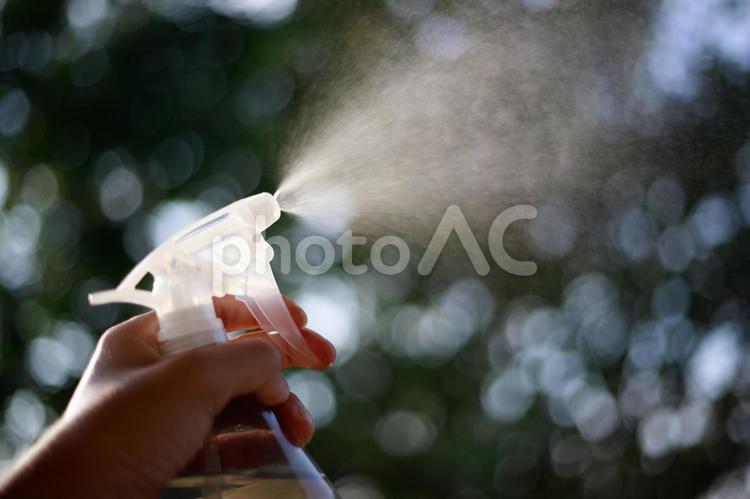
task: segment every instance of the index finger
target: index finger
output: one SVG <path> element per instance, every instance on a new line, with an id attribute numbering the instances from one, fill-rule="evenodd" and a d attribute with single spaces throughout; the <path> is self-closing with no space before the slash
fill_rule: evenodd
<path id="1" fill-rule="evenodd" d="M 221 297 L 213 297 L 214 305 L 217 315 L 222 321 L 226 330 L 231 331 L 250 329 L 256 329 L 260 327 L 257 320 L 252 314 L 245 303 L 239 300 L 234 295 L 226 295 Z M 304 327 L 307 322 L 307 317 L 302 308 L 289 298 L 284 297 L 285 303 L 296 325 L 300 328 Z"/>

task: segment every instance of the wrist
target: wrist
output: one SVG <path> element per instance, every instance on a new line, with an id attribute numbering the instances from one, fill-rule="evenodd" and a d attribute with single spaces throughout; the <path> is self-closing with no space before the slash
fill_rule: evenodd
<path id="1" fill-rule="evenodd" d="M 50 497 L 71 496 L 83 494 L 87 496 L 91 496 L 91 491 L 86 489 L 84 480 L 81 474 L 87 463 L 81 457 L 66 434 L 65 429 L 59 421 L 54 425 L 29 449 L 23 455 L 0 480 L 0 497 Z"/>
<path id="2" fill-rule="evenodd" d="M 117 483 L 118 467 L 113 464 L 100 444 L 106 445 L 106 438 L 97 438 L 97 431 L 83 431 L 86 424 L 80 421 L 60 420 L 51 427 L 0 479 L 0 499 L 24 497 L 33 498 L 78 497 L 97 498 L 126 497 L 146 497 L 146 495 L 134 494 L 134 483 Z"/>

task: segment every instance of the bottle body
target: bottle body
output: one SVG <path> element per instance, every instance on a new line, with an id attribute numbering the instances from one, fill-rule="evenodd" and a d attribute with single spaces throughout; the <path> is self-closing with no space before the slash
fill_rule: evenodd
<path id="1" fill-rule="evenodd" d="M 287 439 L 273 411 L 250 396 L 233 399 L 215 421 L 214 430 L 203 449 L 180 475 L 171 481 L 167 489 L 162 492 L 162 498 L 178 498 L 265 499 L 278 498 L 301 499 L 333 499 L 337 497 L 331 485 L 302 448 L 295 446 Z"/>

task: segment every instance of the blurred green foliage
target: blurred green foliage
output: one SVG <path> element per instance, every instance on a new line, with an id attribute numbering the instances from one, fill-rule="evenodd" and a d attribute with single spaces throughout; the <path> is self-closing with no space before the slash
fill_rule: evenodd
<path id="1" fill-rule="evenodd" d="M 560 263 L 550 264 L 544 274 L 525 281 L 498 272 L 482 279 L 355 278 L 285 279 L 282 288 L 293 292 L 309 282 L 322 295 L 339 285 L 339 296 L 355 295 L 360 313 L 345 325 L 359 327 L 357 347 L 346 348 L 343 361 L 323 375 L 291 374 L 307 396 L 333 400 L 316 411 L 322 427 L 309 449 L 346 498 L 623 497 L 692 497 L 722 482 L 719 477 L 746 464 L 750 436 L 750 369 L 748 344 L 747 192 L 741 154 L 750 120 L 747 80 L 718 66 L 707 73 L 717 97 L 704 120 L 660 139 L 642 138 L 642 146 L 708 165 L 702 174 L 645 186 L 657 201 L 623 210 L 635 235 L 652 229 L 663 236 L 704 205 L 709 227 L 731 218 L 731 227 L 685 265 L 671 268 L 676 252 L 633 258 L 634 247 L 611 245 L 619 257 L 604 258 L 598 273 L 575 273 Z M 0 274 L 2 349 L 0 389 L 6 415 L 0 435 L 0 457 L 7 465 L 63 409 L 95 339 L 107 326 L 134 313 L 130 307 L 89 308 L 86 293 L 114 285 L 155 242 L 153 235 L 242 196 L 276 188 L 280 154 L 294 124 L 302 121 L 301 97 L 342 70 L 341 55 L 370 20 L 384 20 L 395 3 L 303 1 L 273 26 L 188 3 L 161 1 L 70 0 L 66 2 L 9 2 L 3 7 L 0 46 L 0 127 L 2 152 Z M 433 344 L 402 345 L 397 336 L 434 312 L 426 326 L 447 329 Z M 439 319 L 455 306 L 474 316 L 463 340 L 452 339 L 454 322 Z M 709 395 L 689 396 L 690 370 L 707 369 Z M 659 198 L 684 200 L 674 219 L 660 218 Z M 563 330 L 560 341 L 547 342 L 547 332 Z M 663 344 L 674 340 L 685 348 L 676 353 Z M 360 290 L 372 285 L 380 293 L 373 297 Z M 731 380 L 719 366 L 731 364 Z M 574 370 L 576 382 L 561 385 Z M 590 412 L 573 412 L 566 403 Z"/>

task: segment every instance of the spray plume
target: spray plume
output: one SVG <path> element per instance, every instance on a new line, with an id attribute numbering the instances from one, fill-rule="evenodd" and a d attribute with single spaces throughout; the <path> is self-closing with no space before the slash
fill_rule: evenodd
<path id="1" fill-rule="evenodd" d="M 648 15 L 638 2 L 562 2 L 552 13 L 529 9 L 518 3 L 469 2 L 440 14 L 426 15 L 408 37 L 369 25 L 376 43 L 363 43 L 356 55 L 366 68 L 330 87 L 324 105 L 333 111 L 310 114 L 320 121 L 300 131 L 289 155 L 278 197 L 284 209 L 312 220 L 327 220 L 328 228 L 349 228 L 366 235 L 394 234 L 423 244 L 449 204 L 459 205 L 475 230 L 486 229 L 499 212 L 514 204 L 552 205 L 595 216 L 600 204 L 615 202 L 600 195 L 614 174 L 641 179 L 655 175 L 653 150 L 642 146 L 643 139 L 662 134 L 668 127 L 670 114 L 654 105 L 667 99 L 653 65 L 661 50 L 670 50 L 642 19 Z M 654 26 L 669 24 L 669 1 Z M 619 177 L 616 195 L 628 197 L 627 184 Z M 556 229 L 553 225 L 549 238 L 554 241 Z"/>

